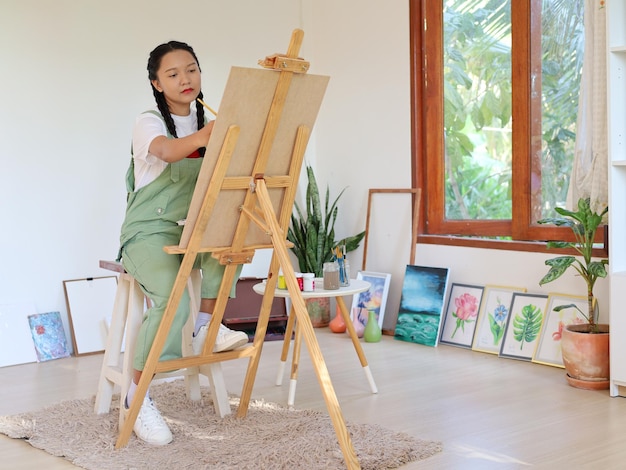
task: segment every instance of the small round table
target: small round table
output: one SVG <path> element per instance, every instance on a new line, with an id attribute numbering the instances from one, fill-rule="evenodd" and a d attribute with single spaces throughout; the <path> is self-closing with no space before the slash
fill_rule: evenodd
<path id="1" fill-rule="evenodd" d="M 323 290 L 323 278 L 315 278 L 315 290 L 310 292 L 301 292 L 303 299 L 312 298 L 330 297 L 335 298 L 345 323 L 347 331 L 352 340 L 356 352 L 370 386 L 372 393 L 377 393 L 377 388 L 358 337 L 350 318 L 349 312 L 343 300 L 343 296 L 352 295 L 367 291 L 372 286 L 369 282 L 358 279 L 350 279 L 350 285 L 334 290 Z M 288 405 L 293 406 L 295 399 L 295 393 L 297 381 L 297 374 L 301 344 L 301 333 L 296 323 L 292 362 L 291 375 L 288 399 Z M 277 378 L 276 385 L 282 385 L 283 375 L 296 316 L 292 306 L 288 319 Z M 276 288 L 274 293 L 274 297 L 290 298 L 289 290 Z M 253 286 L 253 290 L 258 294 L 264 295 L 266 283 L 262 282 Z"/>

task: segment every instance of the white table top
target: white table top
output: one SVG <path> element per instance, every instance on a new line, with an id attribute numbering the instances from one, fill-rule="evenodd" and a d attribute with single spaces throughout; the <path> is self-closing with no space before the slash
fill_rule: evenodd
<path id="1" fill-rule="evenodd" d="M 371 284 L 367 281 L 356 279 L 350 279 L 350 285 L 333 290 L 323 290 L 323 278 L 315 278 L 315 290 L 310 292 L 301 292 L 303 298 L 337 297 L 355 294 L 369 290 Z M 289 298 L 289 291 L 286 289 L 281 289 L 275 288 L 275 297 Z M 253 290 L 257 293 L 263 295 L 265 292 L 265 281 L 254 285 Z"/>

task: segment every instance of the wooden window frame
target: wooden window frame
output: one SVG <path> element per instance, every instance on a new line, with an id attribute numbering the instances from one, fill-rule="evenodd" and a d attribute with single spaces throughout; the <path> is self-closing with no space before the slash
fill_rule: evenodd
<path id="1" fill-rule="evenodd" d="M 531 161 L 541 156 L 541 141 L 531 139 L 531 135 L 541 135 L 541 118 L 533 120 L 532 116 L 541 116 L 540 100 L 531 101 L 531 75 L 541 78 L 541 64 L 533 64 L 531 57 L 534 48 L 541 47 L 540 41 L 531 41 L 532 37 L 540 37 L 540 17 L 533 20 L 531 9 L 541 9 L 541 0 L 511 1 L 512 35 L 512 78 L 513 90 L 512 117 L 513 121 L 512 206 L 512 220 L 445 220 L 445 183 L 443 121 L 443 57 L 442 40 L 431 40 L 443 37 L 443 19 L 441 3 L 431 0 L 409 0 L 411 96 L 412 179 L 413 187 L 423 188 L 418 235 L 418 243 L 453 245 L 521 251 L 547 252 L 545 240 L 572 240 L 571 230 L 564 228 L 538 225 L 532 222 L 532 205 L 541 195 L 540 171 L 533 173 L 533 168 L 540 168 L 540 161 Z M 608 232 L 605 228 L 598 231 L 598 242 L 604 246 L 594 251 L 594 256 L 608 256 Z M 498 240 L 497 237 L 511 237 L 513 240 Z M 558 250 L 548 250 L 552 254 Z"/>

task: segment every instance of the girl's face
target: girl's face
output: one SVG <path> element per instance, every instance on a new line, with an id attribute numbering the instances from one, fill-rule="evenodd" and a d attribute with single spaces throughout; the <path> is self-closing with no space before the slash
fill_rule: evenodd
<path id="1" fill-rule="evenodd" d="M 190 103 L 194 101 L 198 96 L 201 90 L 201 76 L 199 67 L 191 54 L 184 50 L 175 50 L 164 55 L 161 60 L 160 66 L 157 72 L 157 79 L 152 81 L 152 85 L 159 91 L 164 93 L 165 98 L 171 113 L 177 115 L 185 116 L 189 114 L 190 110 Z"/>

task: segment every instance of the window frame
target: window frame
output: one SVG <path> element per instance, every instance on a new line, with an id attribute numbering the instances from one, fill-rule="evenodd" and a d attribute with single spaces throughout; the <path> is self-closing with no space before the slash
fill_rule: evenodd
<path id="1" fill-rule="evenodd" d="M 534 48 L 541 47 L 540 41 L 532 41 L 532 37 L 541 37 L 541 19 L 532 15 L 531 11 L 541 11 L 541 0 L 531 0 L 527 2 L 511 1 L 512 67 L 513 100 L 512 105 L 513 133 L 512 192 L 512 220 L 445 220 L 445 180 L 443 122 L 443 14 L 442 1 L 422 0 L 409 0 L 411 97 L 412 179 L 413 187 L 423 187 L 418 230 L 418 243 L 425 243 L 524 251 L 547 252 L 545 240 L 574 240 L 568 228 L 532 224 L 532 198 L 541 198 L 540 174 L 532 173 L 533 163 L 540 169 L 540 162 L 532 162 L 532 156 L 541 155 L 541 141 L 532 142 L 531 135 L 541 135 L 541 119 L 531 119 L 542 112 L 540 100 L 531 101 L 531 76 L 541 77 L 541 64 L 533 64 L 531 57 Z M 594 256 L 608 256 L 608 232 L 605 227 L 598 230 L 598 242 L 603 246 L 594 251 Z M 507 237 L 513 240 L 500 240 L 488 237 Z M 549 253 L 559 252 L 553 249 Z"/>

